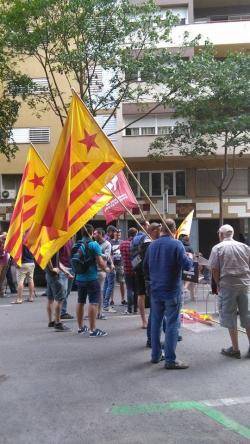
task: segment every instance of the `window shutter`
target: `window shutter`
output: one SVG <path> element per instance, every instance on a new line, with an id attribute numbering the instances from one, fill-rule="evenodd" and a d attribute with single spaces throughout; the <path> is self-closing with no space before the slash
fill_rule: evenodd
<path id="1" fill-rule="evenodd" d="M 44 128 L 30 128 L 29 131 L 29 141 L 33 143 L 49 143 L 50 141 L 50 128 L 46 127 L 42 127 Z"/>
<path id="2" fill-rule="evenodd" d="M 115 116 L 112 116 L 108 123 L 107 124 L 103 129 L 104 133 L 107 135 L 112 133 L 116 131 L 117 129 L 117 121 Z M 95 118 L 100 127 L 104 124 L 108 117 L 108 115 L 97 115 Z M 116 139 L 116 134 L 114 135 L 109 137 L 111 141 L 115 141 Z"/>

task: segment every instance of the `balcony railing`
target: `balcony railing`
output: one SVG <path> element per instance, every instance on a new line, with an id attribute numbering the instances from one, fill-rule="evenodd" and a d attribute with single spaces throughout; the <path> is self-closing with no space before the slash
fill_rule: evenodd
<path id="1" fill-rule="evenodd" d="M 239 15 L 218 15 L 203 17 L 194 19 L 194 23 L 198 24 L 199 23 L 209 23 L 228 22 L 246 21 L 250 21 L 250 11 L 249 14 Z"/>

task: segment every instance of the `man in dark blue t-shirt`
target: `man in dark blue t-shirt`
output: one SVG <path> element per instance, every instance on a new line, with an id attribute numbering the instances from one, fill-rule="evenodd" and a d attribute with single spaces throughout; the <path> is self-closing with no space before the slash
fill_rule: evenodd
<path id="1" fill-rule="evenodd" d="M 181 296 L 182 286 L 181 281 L 182 269 L 188 270 L 192 267 L 193 262 L 186 253 L 183 244 L 174 238 L 176 229 L 175 222 L 171 219 L 167 219 L 166 223 L 173 236 L 169 235 L 166 227 L 162 226 L 162 236 L 158 239 L 151 243 L 146 254 L 144 266 L 148 268 L 150 277 L 151 297 L 151 327 L 152 363 L 156 363 L 162 360 L 160 337 L 162 321 L 165 314 L 166 320 L 165 345 L 165 369 L 184 369 L 189 367 L 185 364 L 177 361 L 175 352 L 177 344 L 178 336 L 179 318 L 181 306 Z"/>

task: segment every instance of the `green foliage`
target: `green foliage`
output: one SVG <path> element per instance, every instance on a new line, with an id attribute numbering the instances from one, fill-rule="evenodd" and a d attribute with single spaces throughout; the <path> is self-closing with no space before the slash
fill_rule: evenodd
<path id="1" fill-rule="evenodd" d="M 114 113 L 121 102 L 131 100 L 138 102 L 145 95 L 151 94 L 154 100 L 161 101 L 166 92 L 156 92 L 155 86 L 161 82 L 163 78 L 168 78 L 167 94 L 174 88 L 176 66 L 172 63 L 177 57 L 165 49 L 157 51 L 157 46 L 166 47 L 170 39 L 171 28 L 178 20 L 169 11 L 164 18 L 159 15 L 159 11 L 152 0 L 147 1 L 142 5 L 136 6 L 127 0 L 2 0 L 0 7 L 0 22 L 6 47 L 13 56 L 32 56 L 39 62 L 49 83 L 49 94 L 32 95 L 30 104 L 36 108 L 38 100 L 46 110 L 49 105 L 63 122 L 68 109 L 68 96 L 61 87 L 65 80 L 69 87 L 74 86 L 94 115 L 101 109 L 110 109 Z M 98 80 L 98 69 L 101 65 L 109 78 L 109 85 Z M 135 77 L 139 71 L 143 80 L 135 83 Z M 92 93 L 94 84 L 96 92 Z"/>
<path id="2" fill-rule="evenodd" d="M 21 105 L 21 100 L 25 100 L 30 81 L 26 76 L 13 69 L 13 64 L 10 59 L 3 46 L 0 40 L 0 153 L 4 154 L 8 160 L 14 157 L 18 148 L 11 138 L 11 131 L 18 117 L 18 113 Z"/>
<path id="3" fill-rule="evenodd" d="M 222 62 L 215 59 L 212 47 L 207 45 L 205 49 L 196 54 L 182 71 L 183 79 L 171 104 L 175 110 L 175 116 L 178 122 L 166 136 L 158 137 L 152 144 L 150 148 L 150 155 L 154 157 L 163 157 L 176 150 L 182 155 L 195 157 L 221 154 L 225 156 L 241 156 L 249 150 L 250 144 L 250 55 L 243 53 L 230 53 Z"/>

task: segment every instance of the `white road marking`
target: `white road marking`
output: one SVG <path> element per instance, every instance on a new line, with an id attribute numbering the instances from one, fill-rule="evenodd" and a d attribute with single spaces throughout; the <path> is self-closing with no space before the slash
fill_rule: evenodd
<path id="1" fill-rule="evenodd" d="M 223 398 L 219 399 L 211 400 L 200 401 L 200 403 L 210 407 L 227 406 L 245 404 L 250 404 L 250 396 L 246 397 L 228 398 Z"/>

